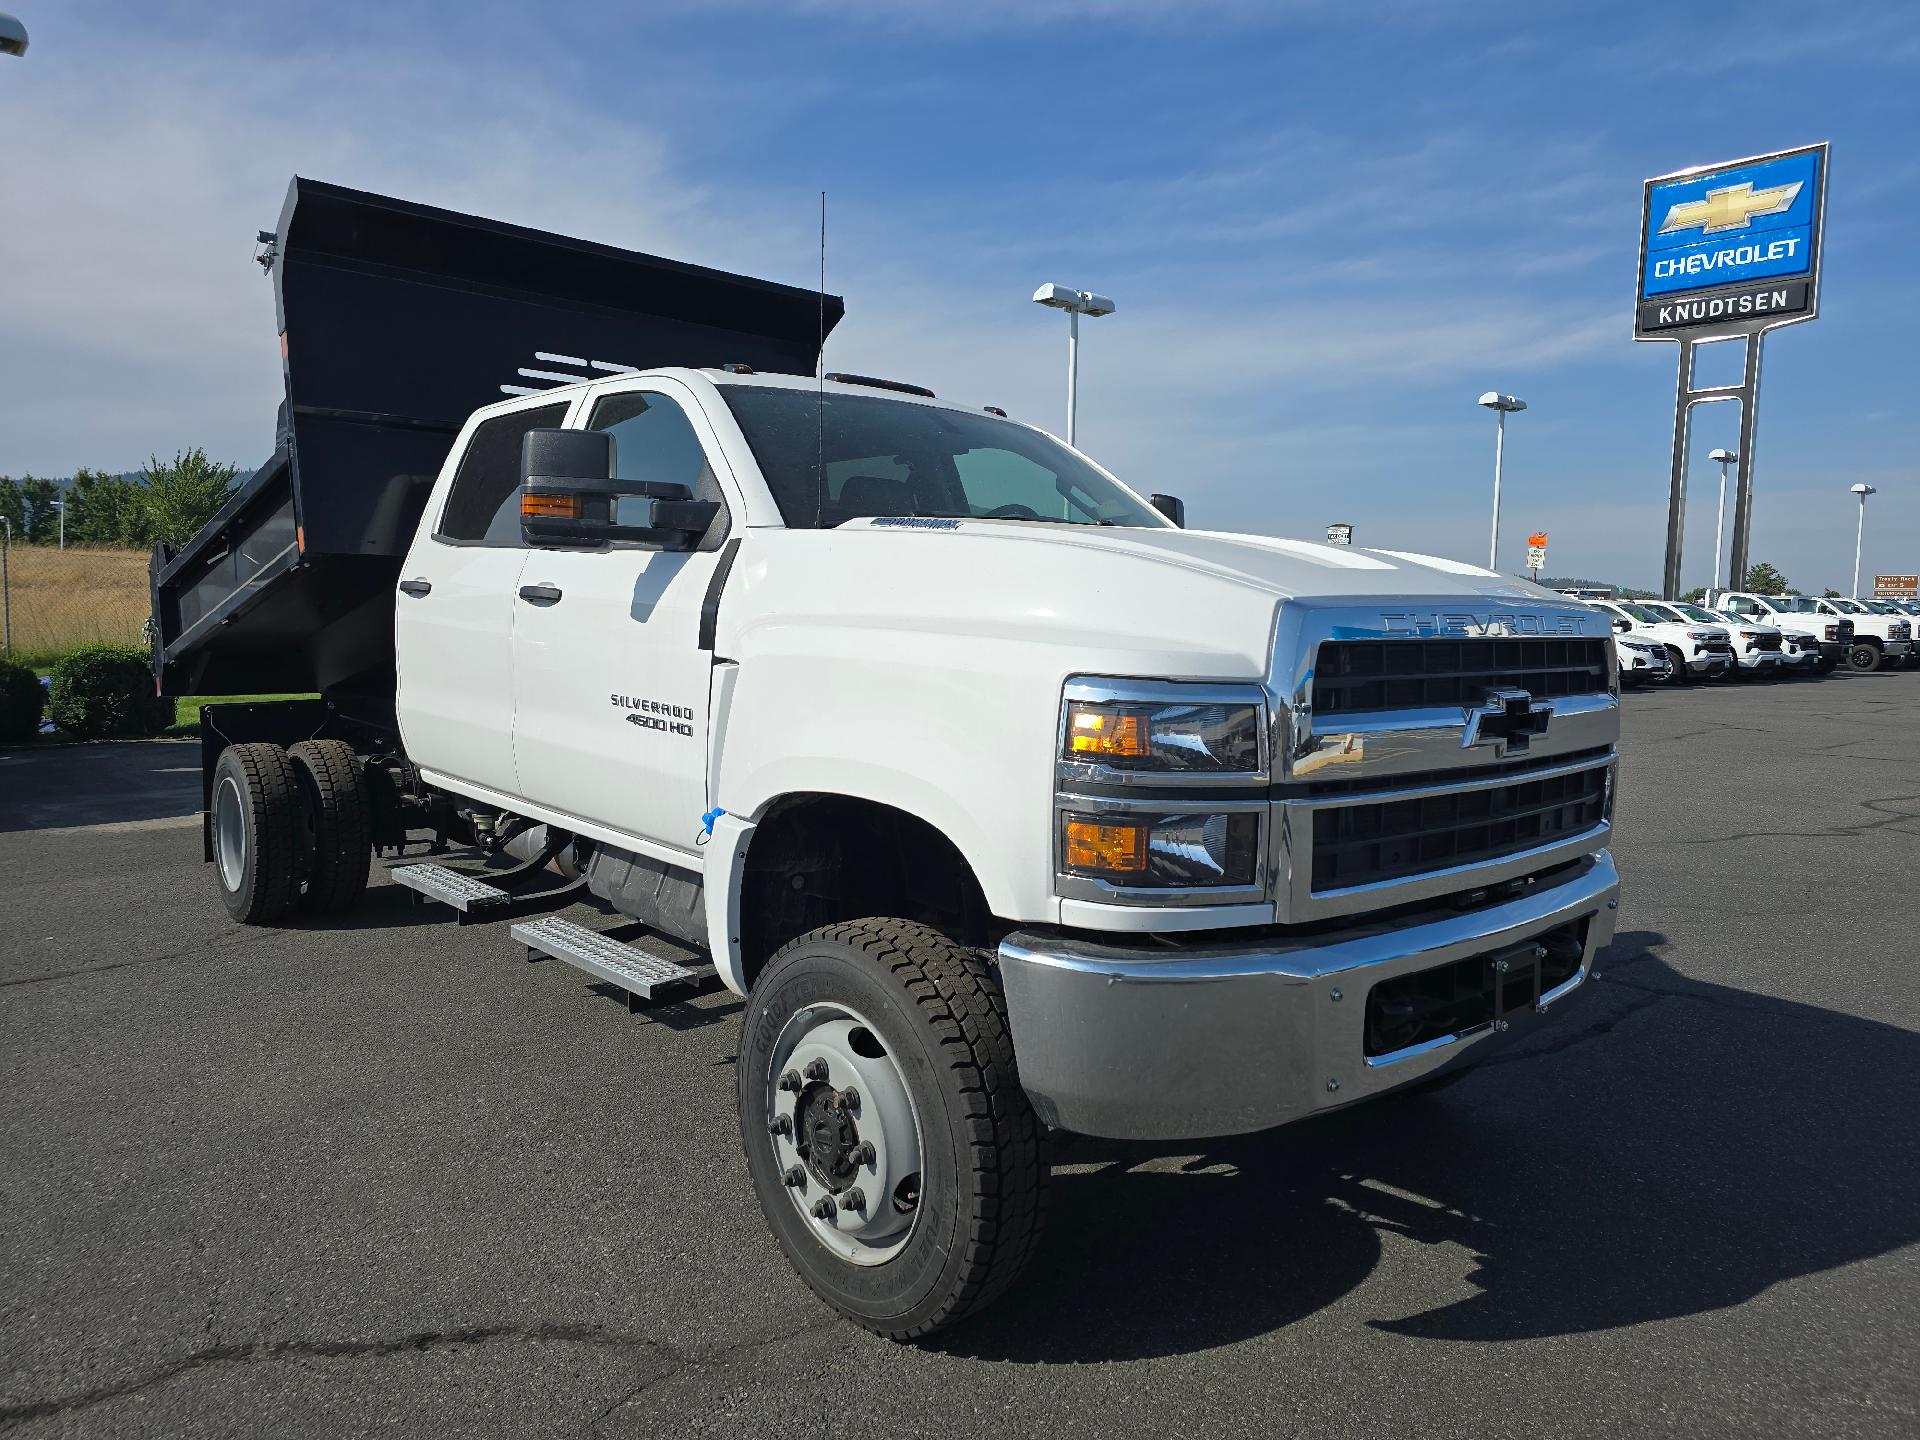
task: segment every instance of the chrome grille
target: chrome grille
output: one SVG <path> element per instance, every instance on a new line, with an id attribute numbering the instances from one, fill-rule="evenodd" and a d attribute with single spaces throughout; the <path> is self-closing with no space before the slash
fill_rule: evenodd
<path id="1" fill-rule="evenodd" d="M 1445 705 L 1479 705 L 1491 689 L 1520 689 L 1541 700 L 1608 690 L 1608 640 L 1585 638 L 1511 638 L 1386 641 L 1335 641 L 1321 644 L 1311 690 L 1313 710 L 1318 717 Z"/>
<path id="2" fill-rule="evenodd" d="M 1503 858 L 1590 831 L 1605 818 L 1607 769 L 1600 767 L 1528 779 L 1502 786 L 1461 790 L 1320 810 L 1313 816 L 1312 890 L 1323 892 L 1402 879 Z"/>

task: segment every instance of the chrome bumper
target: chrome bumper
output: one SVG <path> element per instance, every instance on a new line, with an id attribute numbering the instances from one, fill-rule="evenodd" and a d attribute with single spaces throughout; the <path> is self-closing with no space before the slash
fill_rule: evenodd
<path id="1" fill-rule="evenodd" d="M 1359 924 L 1294 938 L 1273 934 L 1251 942 L 1150 947 L 1104 944 L 1053 931 L 1018 931 L 1002 942 L 998 956 L 1022 1082 L 1043 1121 L 1057 1128 L 1113 1138 L 1186 1139 L 1261 1130 L 1369 1098 L 1420 1079 L 1527 1027 L 1486 1025 L 1374 1059 L 1363 1053 L 1368 991 L 1382 981 L 1506 948 L 1576 920 L 1588 920 L 1584 951 L 1574 977 L 1542 996 L 1542 1009 L 1579 987 L 1613 934 L 1619 882 L 1609 851 L 1588 856 L 1570 875 L 1506 901 L 1463 913 L 1441 905 L 1396 924 Z"/>

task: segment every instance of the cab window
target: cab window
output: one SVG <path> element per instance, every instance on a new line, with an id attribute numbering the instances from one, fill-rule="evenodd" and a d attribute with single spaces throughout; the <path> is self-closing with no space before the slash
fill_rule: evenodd
<path id="1" fill-rule="evenodd" d="M 686 486 L 693 499 L 715 501 L 722 507 L 697 548 L 710 550 L 725 538 L 729 518 L 725 496 L 692 423 L 680 405 L 668 395 L 649 391 L 625 391 L 601 397 L 593 407 L 587 427 L 613 435 L 616 478 Z M 645 501 L 626 500 L 616 505 L 616 519 L 627 520 L 623 507 L 641 508 Z"/>
<path id="2" fill-rule="evenodd" d="M 565 402 L 510 412 L 487 420 L 475 429 L 460 460 L 436 536 L 441 539 L 513 548 L 522 544 L 518 498 L 520 458 L 523 440 L 528 430 L 561 426 L 569 407 Z"/>

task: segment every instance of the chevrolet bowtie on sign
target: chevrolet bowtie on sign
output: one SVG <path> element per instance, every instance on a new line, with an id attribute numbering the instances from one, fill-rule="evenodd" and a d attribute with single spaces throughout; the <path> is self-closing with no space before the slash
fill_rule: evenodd
<path id="1" fill-rule="evenodd" d="M 1660 177 L 1646 182 L 1635 334 L 1639 338 L 1678 338 L 1677 332 L 1728 334 L 1745 333 L 1811 318 L 1816 311 L 1820 237 L 1828 150 L 1822 145 Z"/>

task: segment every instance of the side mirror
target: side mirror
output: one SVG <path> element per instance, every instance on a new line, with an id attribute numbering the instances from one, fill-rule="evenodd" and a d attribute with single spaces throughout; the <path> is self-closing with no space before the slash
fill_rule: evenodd
<path id="1" fill-rule="evenodd" d="M 523 441 L 519 473 L 522 538 L 530 545 L 593 546 L 620 540 L 652 544 L 668 550 L 692 549 L 720 511 L 717 501 L 695 501 L 686 485 L 615 478 L 615 437 L 607 432 L 547 428 L 528 430 Z"/>
<path id="2" fill-rule="evenodd" d="M 1185 528 L 1186 522 L 1186 514 L 1184 502 L 1180 497 L 1166 494 L 1155 493 L 1150 496 L 1150 504 L 1176 527 Z"/>
<path id="3" fill-rule="evenodd" d="M 1617 633 L 1625 634 L 1630 632 L 1632 628 L 1631 622 L 1624 619 L 1615 619 L 1612 624 L 1612 629 Z"/>

